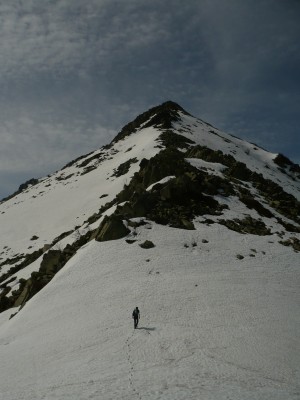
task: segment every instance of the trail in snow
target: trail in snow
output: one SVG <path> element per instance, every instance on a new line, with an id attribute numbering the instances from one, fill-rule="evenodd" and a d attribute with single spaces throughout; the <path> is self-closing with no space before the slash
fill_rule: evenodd
<path id="1" fill-rule="evenodd" d="M 2 320 L 0 332 L 0 358 L 6 362 L 0 363 L 1 394 L 4 400 L 59 400 L 63 399 L 140 400 L 224 400 L 229 398 L 233 400 L 296 400 L 299 396 L 299 324 L 298 255 L 289 248 L 269 243 L 269 237 L 243 236 L 217 225 L 209 227 L 198 224 L 195 232 L 161 226 L 154 224 L 137 228 L 136 243 L 128 244 L 123 240 L 101 243 L 91 242 L 79 251 L 40 293 L 30 300 L 22 310 L 10 321 Z M 139 329 L 133 330 L 131 315 L 134 306 L 140 307 L 141 317 Z M 146 240 L 153 240 L 155 247 L 148 250 L 141 249 L 138 244 Z M 236 259 L 237 252 L 246 256 L 242 261 Z M 255 257 L 250 257 L 251 249 L 256 249 Z"/>
<path id="2" fill-rule="evenodd" d="M 134 364 L 133 362 L 132 355 L 132 351 L 133 353 L 134 349 L 131 349 L 131 343 L 132 339 L 134 336 L 134 331 L 126 340 L 127 349 L 128 353 L 129 373 L 129 383 L 132 390 L 134 397 L 135 395 L 138 399 L 142 400 L 142 396 L 141 395 L 137 390 L 135 386 Z"/>

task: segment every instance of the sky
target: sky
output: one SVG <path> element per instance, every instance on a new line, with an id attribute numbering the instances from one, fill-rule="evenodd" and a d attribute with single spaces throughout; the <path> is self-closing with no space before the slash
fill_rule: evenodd
<path id="1" fill-rule="evenodd" d="M 124 125 L 146 110 L 168 100 L 175 101 L 192 114 L 227 132 L 257 144 L 274 153 L 282 153 L 296 163 L 300 163 L 300 0 L 294 0 L 176 0 L 23 0 L 0 0 L 0 199 L 12 193 L 27 179 L 45 176 L 61 168 L 71 160 L 109 143 Z"/>

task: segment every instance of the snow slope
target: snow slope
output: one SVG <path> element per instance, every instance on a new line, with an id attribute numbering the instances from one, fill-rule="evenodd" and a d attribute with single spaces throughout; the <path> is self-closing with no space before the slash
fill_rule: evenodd
<path id="1" fill-rule="evenodd" d="M 81 248 L 40 292 L 28 301 L 22 309 L 12 308 L 0 314 L 0 400 L 123 399 L 173 400 L 200 399 L 209 400 L 300 399 L 299 308 L 299 253 L 290 246 L 284 246 L 278 241 L 294 237 L 300 239 L 300 233 L 287 231 L 279 221 L 291 222 L 272 209 L 272 218 L 263 217 L 240 201 L 237 196 L 224 197 L 221 193 L 216 197 L 219 203 L 227 206 L 220 215 L 204 215 L 194 219 L 195 230 L 175 229 L 152 222 L 133 228 L 127 238 L 104 242 L 90 241 Z M 53 247 L 63 249 L 88 229 L 96 229 L 105 215 L 113 213 L 117 205 L 113 204 L 90 226 L 86 220 L 107 203 L 112 201 L 138 170 L 141 160 L 151 158 L 163 148 L 160 127 L 149 125 L 155 114 L 127 136 L 73 162 L 53 175 L 40 179 L 39 183 L 0 204 L 0 263 L 10 258 L 27 254 L 42 248 L 64 232 L 70 232 Z M 179 111 L 180 120 L 173 124 L 175 132 L 193 141 L 192 146 L 201 145 L 230 154 L 249 168 L 278 183 L 287 192 L 300 199 L 299 183 L 291 171 L 279 169 L 274 162 L 276 155 L 218 130 L 198 119 Z M 219 218 L 242 219 L 245 215 L 264 222 L 270 230 L 270 235 L 264 236 L 237 233 L 218 223 Z M 28 279 L 40 267 L 41 257 L 14 274 L 9 286 L 14 290 L 18 289 L 20 278 Z M 191 165 L 220 177 L 224 176 L 225 165 L 188 158 Z M 139 329 L 133 331 L 132 310 L 138 305 L 142 313 Z M 268 209 L 267 205 L 249 181 L 246 188 Z M 146 188 L 150 192 L 157 183 L 163 184 L 176 178 L 169 175 Z M 1 266 L 1 276 L 19 261 L 9 261 Z M 148 250 L 139 247 L 146 240 L 151 240 L 156 246 Z M 1 293 L 11 276 L 2 283 Z"/>
<path id="2" fill-rule="evenodd" d="M 249 169 L 255 172 L 260 173 L 266 178 L 278 183 L 286 192 L 291 194 L 300 200 L 300 191 L 299 182 L 295 182 L 294 175 L 283 173 L 273 161 L 278 154 L 269 152 L 252 143 L 240 139 L 217 129 L 199 119 L 185 113 L 179 111 L 180 117 L 180 121 L 174 124 L 174 131 L 192 140 L 198 145 L 205 146 L 213 150 L 220 150 L 225 154 L 231 155 L 238 161 L 246 164 Z"/>
<path id="3" fill-rule="evenodd" d="M 27 303 L 23 310 L 11 320 L 3 322 L 0 331 L 0 362 L 1 400 L 104 399 L 156 399 L 184 400 L 189 399 L 298 399 L 300 391 L 299 322 L 299 276 L 298 255 L 289 248 L 280 247 L 269 238 L 238 234 L 216 224 L 209 226 L 197 224 L 197 231 L 180 230 L 149 223 L 137 229 L 137 242 L 128 245 L 124 239 L 101 243 L 91 242 L 79 251 L 45 288 Z M 138 305 L 142 313 L 139 329 L 134 331 L 130 313 Z M 146 250 L 137 245 L 147 239 L 153 241 L 157 247 Z M 241 261 L 236 258 L 238 252 L 246 257 Z"/>
<path id="4" fill-rule="evenodd" d="M 155 148 L 157 138 L 162 132 L 154 128 L 150 127 L 141 130 L 121 141 L 116 143 L 109 149 L 102 148 L 89 155 L 70 166 L 57 172 L 51 176 L 41 179 L 39 183 L 0 205 L 0 222 L 1 226 L 0 239 L 0 249 L 4 249 L 1 257 L 11 257 L 36 250 L 49 243 L 60 234 L 83 224 L 86 219 L 99 210 L 101 206 L 110 201 L 119 193 L 125 184 L 139 168 L 139 163 L 142 158 L 151 158 L 161 149 Z M 135 158 L 136 162 L 131 164 L 129 171 L 119 177 L 115 177 L 115 169 L 122 163 Z M 85 174 L 86 167 L 96 168 Z M 87 165 L 81 166 L 88 159 L 92 159 Z M 32 241 L 33 236 L 38 238 Z"/>
<path id="5" fill-rule="evenodd" d="M 139 169 L 139 163 L 144 158 L 150 159 L 161 150 L 161 143 L 160 136 L 163 131 L 156 127 L 144 127 L 144 122 L 135 132 L 121 140 L 112 143 L 110 148 L 103 147 L 50 176 L 41 179 L 37 185 L 32 186 L 11 199 L 0 204 L 0 261 L 33 252 L 52 242 L 59 235 L 83 224 L 87 218 L 98 211 L 101 206 L 114 199 L 116 195 Z M 273 161 L 276 155 L 268 152 L 254 145 L 222 132 L 198 119 L 180 111 L 180 121 L 173 123 L 174 132 L 184 136 L 194 141 L 194 145 L 206 146 L 214 150 L 220 150 L 225 154 L 233 155 L 237 160 L 246 164 L 248 168 L 281 185 L 286 192 L 292 194 L 295 198 L 300 199 L 300 191 L 299 182 L 295 181 L 293 174 L 283 173 Z M 134 159 L 125 175 L 116 176 L 117 166 Z M 213 163 L 210 168 L 222 170 L 222 165 Z M 193 165 L 201 160 L 190 160 Z"/>

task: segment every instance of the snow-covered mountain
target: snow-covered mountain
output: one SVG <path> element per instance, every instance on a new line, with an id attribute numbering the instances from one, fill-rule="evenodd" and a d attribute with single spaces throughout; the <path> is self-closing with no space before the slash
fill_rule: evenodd
<path id="1" fill-rule="evenodd" d="M 146 112 L 124 127 L 110 144 L 71 162 L 61 170 L 44 178 L 31 180 L 22 185 L 17 192 L 0 203 L 0 357 L 1 399 L 200 399 L 298 399 L 300 394 L 299 346 L 300 167 L 280 154 L 273 154 L 257 146 L 225 133 L 192 116 L 175 103 L 167 102 Z M 141 309 L 140 329 L 132 330 L 131 312 L 136 305 Z"/>

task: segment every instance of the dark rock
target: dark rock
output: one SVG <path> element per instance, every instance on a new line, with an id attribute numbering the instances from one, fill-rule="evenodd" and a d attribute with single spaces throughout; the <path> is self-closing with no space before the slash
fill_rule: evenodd
<path id="1" fill-rule="evenodd" d="M 300 240 L 295 237 L 290 237 L 290 238 L 284 241 L 279 241 L 279 243 L 285 246 L 289 246 L 293 247 L 293 248 L 296 252 L 300 251 Z"/>
<path id="2" fill-rule="evenodd" d="M 130 230 L 124 225 L 123 221 L 122 216 L 116 215 L 114 214 L 112 215 L 104 218 L 104 219 L 99 228 L 95 238 L 97 241 L 102 242 L 100 241 L 114 240 L 122 238 L 126 236 L 130 233 Z"/>
<path id="3" fill-rule="evenodd" d="M 146 240 L 146 241 L 138 245 L 142 248 L 145 249 L 149 249 L 155 247 L 154 243 L 152 241 Z"/>
<path id="4" fill-rule="evenodd" d="M 158 106 L 154 107 L 138 116 L 135 120 L 124 126 L 120 133 L 116 136 L 112 143 L 118 142 L 133 133 L 142 126 L 145 128 L 152 126 L 158 126 L 162 129 L 169 129 L 172 127 L 172 123 L 180 119 L 178 112 L 178 110 L 188 115 L 188 113 L 182 109 L 179 105 L 171 101 L 168 101 Z"/>
<path id="5" fill-rule="evenodd" d="M 33 235 L 30 240 L 33 241 L 37 240 L 39 237 L 35 235 Z"/>
<path id="6" fill-rule="evenodd" d="M 40 268 L 40 272 L 44 274 L 50 274 L 54 275 L 60 268 L 61 264 L 63 260 L 63 256 L 62 251 L 58 250 L 49 250 L 48 252 L 44 254 L 41 264 Z"/>
<path id="7" fill-rule="evenodd" d="M 30 186 L 32 186 L 36 185 L 39 181 L 38 179 L 33 178 L 26 181 L 26 182 L 20 185 L 18 191 L 20 192 L 26 189 Z"/>
<path id="8" fill-rule="evenodd" d="M 97 167 L 93 165 L 91 166 L 89 166 L 85 168 L 84 169 L 81 174 L 82 175 L 84 175 L 96 169 Z"/>
<path id="9" fill-rule="evenodd" d="M 256 235 L 264 236 L 265 235 L 270 235 L 271 233 L 270 229 L 266 227 L 266 225 L 261 221 L 255 219 L 250 216 L 246 216 L 243 220 L 236 219 L 232 220 L 224 220 L 220 219 L 218 222 L 223 225 L 230 229 L 243 234 L 248 233 Z"/>
<path id="10" fill-rule="evenodd" d="M 175 149 L 182 148 L 187 148 L 191 145 L 189 144 L 194 144 L 195 142 L 181 135 L 170 130 L 167 130 L 160 135 L 160 139 L 164 146 L 168 148 L 177 148 Z"/>
<path id="11" fill-rule="evenodd" d="M 112 176 L 117 177 L 119 177 L 125 174 L 129 171 L 130 167 L 132 164 L 137 162 L 137 159 L 135 158 L 133 158 L 119 165 L 117 169 L 115 169 L 113 174 L 112 175 Z"/>
<path id="12" fill-rule="evenodd" d="M 241 202 L 242 202 L 250 209 L 255 209 L 259 215 L 265 217 L 270 218 L 274 217 L 274 214 L 263 206 L 261 203 L 256 200 L 250 192 L 244 189 L 240 189 L 240 194 L 239 198 Z"/>

